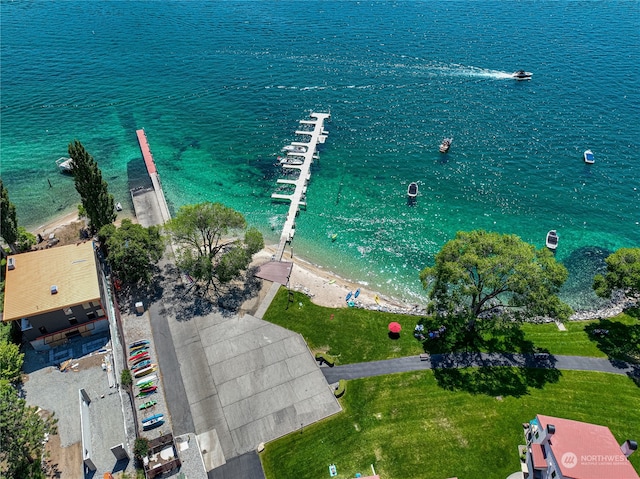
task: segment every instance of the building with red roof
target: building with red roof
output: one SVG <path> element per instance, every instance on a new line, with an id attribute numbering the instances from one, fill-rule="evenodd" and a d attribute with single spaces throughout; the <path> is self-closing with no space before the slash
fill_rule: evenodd
<path id="1" fill-rule="evenodd" d="M 529 423 L 523 425 L 526 442 L 526 456 L 523 460 L 522 468 L 524 479 L 640 479 L 640 477 L 628 459 L 629 455 L 637 449 L 637 442 L 628 439 L 620 446 L 608 427 L 561 418 L 538 415 Z"/>

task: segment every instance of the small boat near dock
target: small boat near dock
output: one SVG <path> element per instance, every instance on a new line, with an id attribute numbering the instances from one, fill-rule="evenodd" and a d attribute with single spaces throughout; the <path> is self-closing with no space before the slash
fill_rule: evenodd
<path id="1" fill-rule="evenodd" d="M 290 144 L 292 145 L 287 145 L 281 149 L 283 151 L 287 152 L 306 153 L 307 149 L 307 147 L 300 145 L 296 145 Z"/>
<path id="2" fill-rule="evenodd" d="M 72 174 L 73 162 L 72 158 L 62 157 L 55 161 L 58 168 L 62 173 L 65 173 Z"/>
<path id="3" fill-rule="evenodd" d="M 451 146 L 453 139 L 454 138 L 444 138 L 439 148 L 440 153 L 447 153 L 449 150 Z"/>
<path id="4" fill-rule="evenodd" d="M 418 193 L 418 184 L 415 182 L 411 182 L 409 185 L 407 190 L 407 194 L 409 198 L 413 198 L 417 197 Z"/>
<path id="5" fill-rule="evenodd" d="M 546 247 L 553 251 L 557 250 L 559 236 L 558 238 L 558 236 L 556 230 L 551 230 L 547 233 L 546 240 Z"/>
<path id="6" fill-rule="evenodd" d="M 583 156 L 584 158 L 584 162 L 587 164 L 594 164 L 595 162 L 595 160 L 593 152 L 589 149 L 588 149 L 584 152 Z"/>

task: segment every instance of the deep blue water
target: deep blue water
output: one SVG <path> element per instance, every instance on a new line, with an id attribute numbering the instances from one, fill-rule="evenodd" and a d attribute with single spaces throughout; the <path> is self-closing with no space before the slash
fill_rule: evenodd
<path id="1" fill-rule="evenodd" d="M 54 163 L 76 137 L 95 156 L 116 199 L 131 209 L 128 190 L 138 183 L 143 170 L 134 130 L 145 127 L 171 208 L 204 200 L 220 201 L 239 210 L 266 235 L 268 242 L 276 243 L 289 206 L 270 201 L 281 171 L 274 164 L 280 148 L 295 138 L 298 121 L 313 111 L 330 111 L 329 137 L 313 170 L 308 196 L 308 210 L 301 213 L 293 246 L 296 253 L 343 276 L 413 303 L 425 301 L 417 274 L 456 231 L 480 228 L 516 234 L 541 248 L 548 229 L 557 229 L 561 239 L 557 257 L 569 267 L 571 275 L 563 295 L 575 308 L 599 305 L 590 290 L 591 277 L 608 251 L 640 245 L 640 79 L 640 2 L 545 2 L 462 1 L 354 2 L 327 1 L 165 2 L 1 2 L 1 174 L 22 225 L 34 228 L 79 203 L 71 179 L 58 174 Z M 418 181 L 421 191 L 416 206 L 407 207 L 406 188 L 410 181 Z M 535 74 L 530 82 L 515 82 L 508 74 L 521 67 Z M 437 153 L 443 136 L 455 137 L 448 155 Z M 585 166 L 581 155 L 588 147 L 595 153 L 596 164 Z"/>

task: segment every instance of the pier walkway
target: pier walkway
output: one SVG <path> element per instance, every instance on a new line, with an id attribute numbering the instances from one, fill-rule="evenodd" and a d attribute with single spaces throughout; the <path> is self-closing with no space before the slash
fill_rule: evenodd
<path id="1" fill-rule="evenodd" d="M 288 161 L 283 164 L 283 168 L 299 170 L 299 175 L 297 179 L 278 179 L 277 182 L 281 184 L 290 184 L 295 186 L 294 192 L 290 194 L 283 194 L 275 193 L 271 195 L 272 199 L 290 200 L 290 205 L 274 260 L 281 261 L 286 244 L 291 242 L 295 233 L 295 219 L 300 210 L 300 206 L 306 207 L 306 196 L 307 186 L 311 176 L 310 169 L 314 160 L 319 158 L 316 151 L 317 145 L 325 142 L 328 132 L 324 130 L 324 120 L 330 118 L 330 113 L 317 113 L 313 112 L 309 115 L 313 120 L 300 120 L 301 125 L 313 126 L 313 130 L 297 130 L 295 134 L 309 137 L 308 142 L 292 142 L 291 145 L 295 147 L 304 147 L 305 151 L 298 151 L 288 152 L 287 157 Z"/>
<path id="2" fill-rule="evenodd" d="M 144 129 L 138 129 L 136 133 L 141 152 L 150 178 L 153 185 L 153 194 L 149 195 L 146 190 L 132 190 L 131 193 L 135 212 L 140 224 L 145 227 L 156 225 L 162 225 L 171 219 L 171 218 L 154 160 L 148 143 Z"/>

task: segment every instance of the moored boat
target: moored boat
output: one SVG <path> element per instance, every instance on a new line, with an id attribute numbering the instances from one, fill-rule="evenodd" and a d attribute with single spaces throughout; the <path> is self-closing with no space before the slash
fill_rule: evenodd
<path id="1" fill-rule="evenodd" d="M 453 138 L 444 138 L 440 146 L 439 151 L 442 153 L 447 153 L 450 148 Z"/>
<path id="2" fill-rule="evenodd" d="M 531 72 L 527 72 L 524 70 L 519 70 L 515 72 L 512 75 L 513 78 L 519 81 L 522 80 L 529 80 L 533 77 Z"/>
<path id="3" fill-rule="evenodd" d="M 411 182 L 408 187 L 407 194 L 410 198 L 414 198 L 417 197 L 418 193 L 418 186 L 416 182 Z"/>
<path id="4" fill-rule="evenodd" d="M 133 370 L 134 374 L 139 371 L 151 365 L 151 361 L 150 359 L 146 359 L 138 364 L 136 364 L 134 369 Z"/>
<path id="5" fill-rule="evenodd" d="M 283 150 L 281 151 L 292 152 L 304 153 L 307 151 L 307 147 L 299 145 L 295 145 L 291 144 L 292 145 L 287 145 L 281 149 Z"/>
<path id="6" fill-rule="evenodd" d="M 62 173 L 72 173 L 73 163 L 73 162 L 72 158 L 62 157 L 57 160 L 56 159 L 56 164 L 59 169 Z"/>
<path id="7" fill-rule="evenodd" d="M 140 367 L 141 363 L 146 362 L 144 361 L 150 360 L 150 357 L 148 353 L 146 353 L 141 356 L 142 357 L 137 358 L 133 361 L 132 362 L 131 367 L 134 368 Z"/>
<path id="8" fill-rule="evenodd" d="M 556 230 L 551 230 L 547 233 L 546 242 L 546 247 L 552 250 L 556 250 L 556 249 L 558 245 L 558 240 L 559 238 L 557 234 Z"/>
<path id="9" fill-rule="evenodd" d="M 584 162 L 588 164 L 594 164 L 595 162 L 595 160 L 593 152 L 589 149 L 585 151 L 583 155 L 584 159 Z"/>

